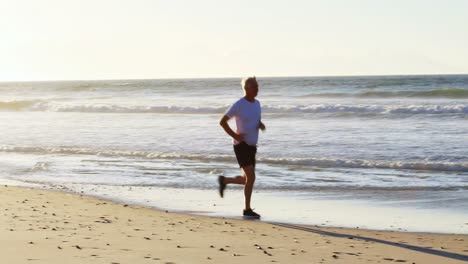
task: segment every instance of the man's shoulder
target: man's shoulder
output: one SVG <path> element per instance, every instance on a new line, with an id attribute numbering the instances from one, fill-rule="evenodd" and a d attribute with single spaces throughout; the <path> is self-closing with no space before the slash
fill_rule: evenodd
<path id="1" fill-rule="evenodd" d="M 243 97 L 239 99 L 234 102 L 233 105 L 238 105 L 243 104 L 245 100 L 244 99 Z"/>
<path id="2" fill-rule="evenodd" d="M 242 107 L 240 106 L 245 106 L 247 107 L 252 106 L 252 103 L 248 101 L 243 97 L 241 97 L 241 98 L 237 100 L 237 101 L 233 103 L 233 106 L 237 106 Z M 256 105 L 260 105 L 260 103 L 256 98 L 254 104 Z"/>

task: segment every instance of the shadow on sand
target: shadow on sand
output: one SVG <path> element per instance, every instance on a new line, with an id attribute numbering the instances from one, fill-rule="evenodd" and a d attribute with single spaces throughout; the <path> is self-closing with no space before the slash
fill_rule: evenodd
<path id="1" fill-rule="evenodd" d="M 320 230 L 301 226 L 281 223 L 271 222 L 271 224 L 287 228 L 291 228 L 312 233 L 334 237 L 352 239 L 357 239 L 369 242 L 379 243 L 399 247 L 424 253 L 453 259 L 457 260 L 468 261 L 468 256 L 460 254 L 443 251 L 432 249 L 416 246 L 394 242 L 384 240 L 380 239 L 372 238 L 361 236 L 345 234 Z"/>

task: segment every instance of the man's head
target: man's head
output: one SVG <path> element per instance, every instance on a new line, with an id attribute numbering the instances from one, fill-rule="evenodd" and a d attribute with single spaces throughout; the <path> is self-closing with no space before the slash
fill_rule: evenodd
<path id="1" fill-rule="evenodd" d="M 256 80 L 256 77 L 249 77 L 244 79 L 243 79 L 241 83 L 242 87 L 243 87 L 244 93 L 247 97 L 255 98 L 257 96 L 258 92 L 258 84 Z"/>

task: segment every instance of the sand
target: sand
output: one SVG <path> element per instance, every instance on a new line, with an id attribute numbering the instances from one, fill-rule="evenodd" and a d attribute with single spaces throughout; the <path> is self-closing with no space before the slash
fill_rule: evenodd
<path id="1" fill-rule="evenodd" d="M 433 264 L 468 263 L 468 235 L 421 233 L 410 233 L 278 224 L 244 220 L 203 217 L 160 211 L 145 207 L 120 204 L 92 197 L 56 191 L 32 189 L 22 187 L 0 186 L 0 245 L 1 263 L 122 263 L 320 263 L 410 263 Z"/>

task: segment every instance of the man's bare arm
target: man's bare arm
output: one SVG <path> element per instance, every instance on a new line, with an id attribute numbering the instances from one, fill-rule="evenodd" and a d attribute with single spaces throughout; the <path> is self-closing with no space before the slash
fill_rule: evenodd
<path id="1" fill-rule="evenodd" d="M 226 133 L 237 141 L 240 142 L 244 141 L 242 135 L 240 135 L 234 132 L 230 127 L 228 123 L 229 117 L 225 115 L 226 116 L 223 116 L 219 123 Z"/>

